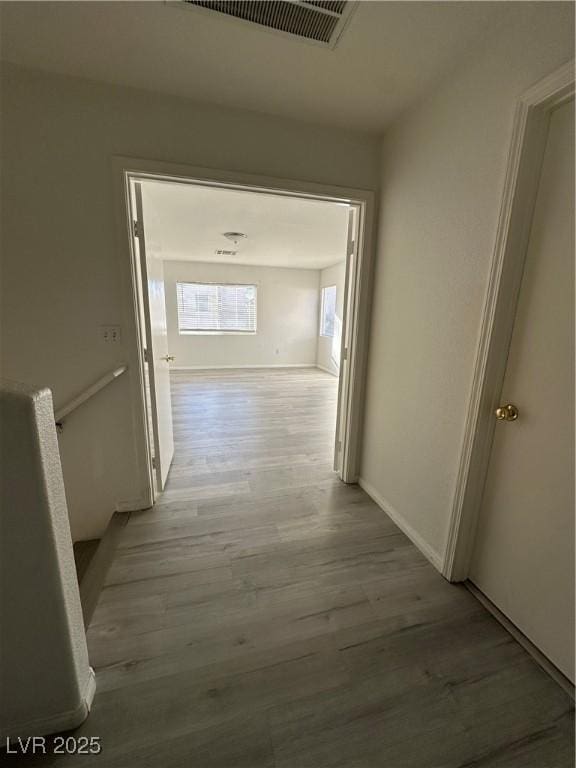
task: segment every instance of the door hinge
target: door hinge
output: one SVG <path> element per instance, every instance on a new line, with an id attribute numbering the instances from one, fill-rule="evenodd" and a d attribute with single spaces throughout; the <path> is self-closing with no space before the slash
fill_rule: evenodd
<path id="1" fill-rule="evenodd" d="M 153 470 L 157 468 L 156 464 L 156 460 L 155 456 L 152 456 L 152 460 L 151 461 Z"/>
<path id="2" fill-rule="evenodd" d="M 134 237 L 138 238 L 141 237 L 142 233 L 142 228 L 140 222 L 134 219 L 133 224 L 133 231 Z"/>
<path id="3" fill-rule="evenodd" d="M 351 256 L 354 255 L 355 251 L 355 240 L 351 240 L 349 244 L 349 249 L 347 253 L 347 256 Z"/>
<path id="4" fill-rule="evenodd" d="M 336 444 L 336 448 L 337 452 L 341 452 L 342 448 L 342 443 L 339 439 Z"/>
<path id="5" fill-rule="evenodd" d="M 344 348 L 342 352 L 342 358 L 343 360 L 347 360 L 348 358 L 348 348 Z"/>
<path id="6" fill-rule="evenodd" d="M 148 350 L 147 348 L 144 348 L 143 353 L 144 361 L 145 363 L 149 363 L 150 362 Z"/>

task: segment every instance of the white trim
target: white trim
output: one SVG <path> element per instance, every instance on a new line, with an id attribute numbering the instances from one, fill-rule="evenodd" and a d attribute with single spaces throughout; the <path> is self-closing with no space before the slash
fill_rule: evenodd
<path id="1" fill-rule="evenodd" d="M 337 378 L 339 375 L 339 371 L 334 371 L 324 366 L 317 363 L 316 362 L 315 367 L 327 373 L 328 373 Z"/>
<path id="2" fill-rule="evenodd" d="M 383 498 L 375 488 L 367 481 L 363 478 L 359 476 L 358 483 L 360 486 L 384 512 L 412 542 L 417 548 L 431 563 L 438 571 L 442 572 L 443 559 L 440 554 L 433 549 L 421 536 L 389 502 Z"/>
<path id="3" fill-rule="evenodd" d="M 575 687 L 571 682 L 518 628 L 515 624 L 498 609 L 490 599 L 475 586 L 472 582 L 467 580 L 463 584 L 471 593 L 486 609 L 514 638 L 532 657 L 541 668 L 559 685 L 560 685 L 573 700 L 575 699 Z"/>
<path id="4" fill-rule="evenodd" d="M 151 506 L 147 497 L 143 497 L 135 499 L 127 500 L 116 502 L 115 511 L 120 513 L 124 512 L 139 511 L 147 509 Z"/>
<path id="5" fill-rule="evenodd" d="M 123 174 L 113 160 L 114 181 L 113 188 L 117 246 L 121 279 L 122 305 L 122 330 L 123 342 L 129 370 L 127 374 L 130 391 L 130 404 L 132 427 L 132 447 L 135 459 L 136 473 L 136 497 L 145 503 L 133 509 L 150 508 L 154 502 L 154 470 L 152 466 L 152 456 L 149 438 L 148 412 L 144 373 L 145 367 L 144 350 L 141 342 L 139 300 L 137 284 L 136 254 L 134 248 L 134 238 L 133 223 L 127 215 L 131 208 L 130 193 L 125 183 Z M 121 511 L 133 511 L 128 508 Z"/>
<path id="6" fill-rule="evenodd" d="M 199 371 L 222 370 L 270 369 L 276 369 L 313 368 L 317 367 L 315 363 L 296 363 L 292 364 L 279 364 L 253 365 L 249 364 L 245 365 L 209 365 L 187 366 L 171 366 L 171 371 Z"/>
<path id="7" fill-rule="evenodd" d="M 81 700 L 75 709 L 43 718 L 6 725 L 4 737 L 13 740 L 19 738 L 26 738 L 34 736 L 45 735 L 67 731 L 78 727 L 85 721 L 89 714 L 96 690 L 96 682 L 94 670 L 89 666 L 89 673 Z"/>
<path id="8" fill-rule="evenodd" d="M 112 156 L 113 169 L 118 172 L 134 175 L 143 180 L 191 183 L 209 187 L 230 187 L 269 194 L 337 202 L 374 203 L 375 196 L 373 191 L 308 181 L 281 178 L 217 169 L 191 166 L 184 164 L 142 159 L 123 156 Z M 119 213 L 123 216 L 122 220 L 124 229 L 125 212 L 121 209 Z M 125 187 L 122 183 L 122 198 L 125 194 Z"/>
<path id="9" fill-rule="evenodd" d="M 493 414 L 498 402 L 504 377 L 514 321 L 546 139 L 550 111 L 574 94 L 574 62 L 570 61 L 527 91 L 518 102 L 514 121 L 496 239 L 483 315 L 454 498 L 442 573 L 449 581 L 461 581 L 467 578 L 484 485 L 490 457 L 495 420 Z"/>
<path id="10" fill-rule="evenodd" d="M 373 293 L 371 279 L 374 261 L 374 231 L 375 221 L 372 204 L 358 205 L 349 214 L 355 218 L 354 230 L 347 233 L 354 238 L 348 245 L 346 263 L 345 298 L 341 346 L 335 456 L 339 459 L 339 475 L 345 483 L 357 483 L 359 478 L 367 372 L 368 344 Z"/>
<path id="11" fill-rule="evenodd" d="M 128 359 L 133 431 L 133 447 L 137 466 L 139 495 L 147 500 L 145 506 L 151 506 L 154 498 L 152 461 L 147 424 L 146 396 L 144 382 L 144 355 L 138 308 L 137 281 L 133 243 L 133 225 L 129 218 L 131 207 L 129 180 L 147 180 L 177 182 L 206 186 L 242 189 L 249 191 L 351 204 L 359 209 L 358 240 L 352 290 L 355 299 L 350 318 L 349 364 L 347 368 L 349 377 L 348 396 L 344 405 L 345 439 L 342 443 L 342 468 L 340 476 L 345 482 L 356 482 L 359 463 L 364 401 L 364 393 L 372 287 L 375 195 L 374 191 L 292 179 L 282 179 L 233 171 L 195 167 L 183 164 L 117 156 L 111 158 L 113 176 L 118 252 L 122 282 L 124 322 L 123 335 Z M 347 269 L 352 261 L 347 255 Z"/>

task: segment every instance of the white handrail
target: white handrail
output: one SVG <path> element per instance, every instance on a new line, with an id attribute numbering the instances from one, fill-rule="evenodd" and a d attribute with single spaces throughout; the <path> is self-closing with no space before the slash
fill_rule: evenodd
<path id="1" fill-rule="evenodd" d="M 83 392 L 60 409 L 55 412 L 55 421 L 57 425 L 61 426 L 64 418 L 106 386 L 120 376 L 126 371 L 128 366 L 123 365 L 108 373 Z"/>

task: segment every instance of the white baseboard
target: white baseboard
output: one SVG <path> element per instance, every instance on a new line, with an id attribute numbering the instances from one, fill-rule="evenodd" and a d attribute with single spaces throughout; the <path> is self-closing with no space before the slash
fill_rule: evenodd
<path id="1" fill-rule="evenodd" d="M 508 618 L 489 598 L 470 581 L 466 580 L 464 585 L 475 597 L 494 617 L 524 648 L 528 652 L 547 674 L 555 680 L 555 682 L 563 688 L 574 701 L 575 697 L 575 686 Z"/>
<path id="2" fill-rule="evenodd" d="M 47 735 L 72 730 L 82 724 L 89 715 L 96 689 L 95 671 L 90 667 L 82 698 L 77 707 L 73 710 L 30 721 L 10 724 L 6 727 L 6 733 L 1 735 L 4 739 L 8 738 L 13 739 Z"/>
<path id="3" fill-rule="evenodd" d="M 334 376 L 334 377 L 338 377 L 339 376 L 339 372 L 335 372 L 326 367 L 319 364 L 315 364 L 317 365 L 315 367 L 321 370 Z"/>
<path id="4" fill-rule="evenodd" d="M 404 518 L 390 503 L 386 501 L 370 483 L 360 477 L 357 482 L 376 503 L 408 537 L 437 570 L 442 574 L 443 564 L 443 558 L 408 524 Z"/>
<path id="5" fill-rule="evenodd" d="M 139 511 L 151 508 L 153 506 L 154 502 L 144 496 L 139 498 L 129 500 L 117 501 L 115 509 L 116 512 L 126 512 Z"/>
<path id="6" fill-rule="evenodd" d="M 214 365 L 208 366 L 204 365 L 198 366 L 171 366 L 171 371 L 192 371 L 215 370 L 267 369 L 290 368 L 315 368 L 317 367 L 315 363 L 297 363 L 293 364 L 278 364 L 256 365 Z"/>

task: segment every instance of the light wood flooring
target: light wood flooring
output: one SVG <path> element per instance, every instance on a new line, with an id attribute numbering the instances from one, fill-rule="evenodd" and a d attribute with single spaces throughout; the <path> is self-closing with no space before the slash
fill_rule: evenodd
<path id="1" fill-rule="evenodd" d="M 573 765 L 572 702 L 464 587 L 449 585 L 360 488 L 341 484 L 331 470 L 337 380 L 315 368 L 172 375 L 176 452 L 166 491 L 152 510 L 132 515 L 124 531 L 88 632 L 89 653 L 97 675 L 97 692 L 91 716 L 75 735 L 100 735 L 103 752 L 95 758 L 74 756 L 55 762 L 124 768 L 566 768 Z"/>

